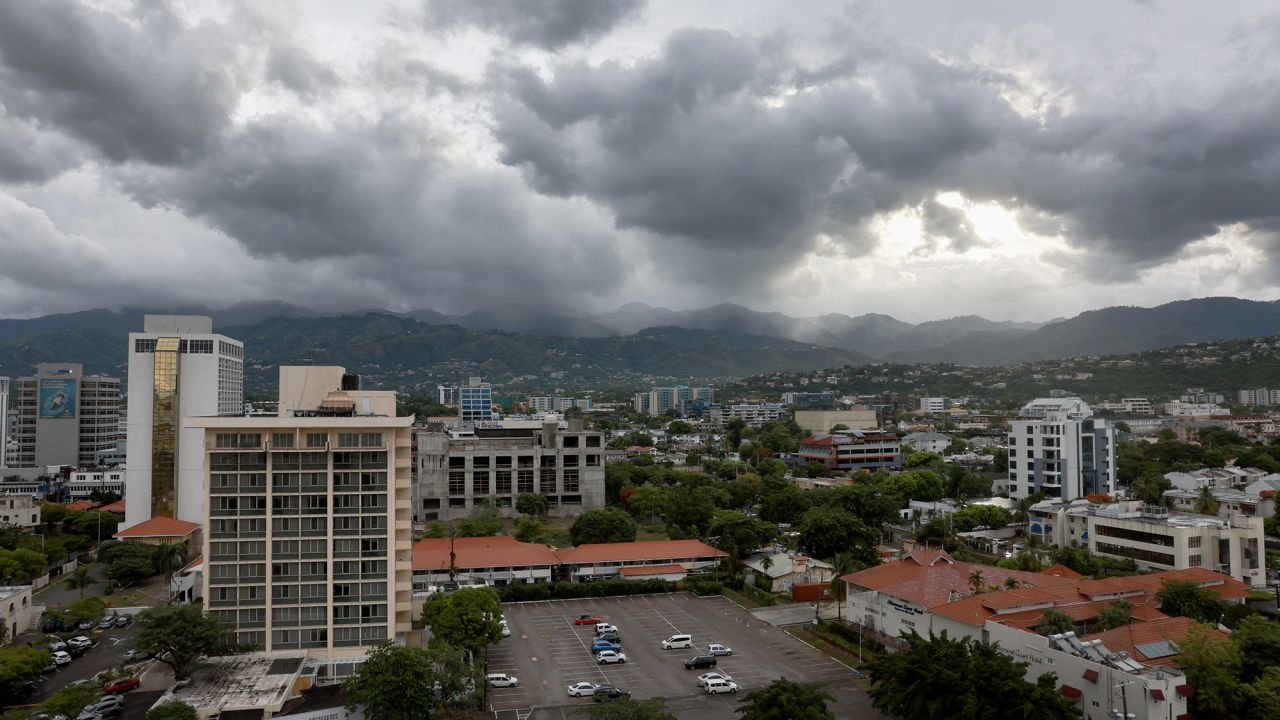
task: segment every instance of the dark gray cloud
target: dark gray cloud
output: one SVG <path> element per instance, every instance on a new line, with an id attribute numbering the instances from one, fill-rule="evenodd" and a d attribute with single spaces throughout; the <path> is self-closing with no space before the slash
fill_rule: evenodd
<path id="1" fill-rule="evenodd" d="M 534 3 L 517 0 L 425 0 L 425 24 L 429 30 L 449 30 L 459 27 L 475 27 L 483 31 L 498 34 L 514 43 L 552 50 L 576 43 L 593 40 L 608 33 L 623 21 L 638 15 L 645 8 L 646 0 L 552 0 Z"/>
<path id="2" fill-rule="evenodd" d="M 318 61 L 300 46 L 287 43 L 281 43 L 270 49 L 267 61 L 267 73 L 268 77 L 304 97 L 310 98 L 334 88 L 340 83 L 340 79 L 332 68 Z"/>
<path id="3" fill-rule="evenodd" d="M 7 182 L 25 183 L 46 181 L 79 164 L 83 158 L 78 144 L 57 133 L 44 130 L 35 124 L 9 116 L 0 104 L 0 183 Z"/>
<path id="4" fill-rule="evenodd" d="M 235 36 L 224 27 L 210 24 L 187 25 L 157 3 L 138 7 L 132 22 L 70 0 L 15 0 L 0 3 L 0 99 L 12 115 L 56 126 L 91 145 L 105 157 L 118 162 L 135 158 L 167 164 L 199 155 L 228 124 L 230 115 L 247 85 Z"/>

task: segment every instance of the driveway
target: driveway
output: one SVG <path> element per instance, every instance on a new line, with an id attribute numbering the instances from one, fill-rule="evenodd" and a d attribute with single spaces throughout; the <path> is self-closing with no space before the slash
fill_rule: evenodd
<path id="1" fill-rule="evenodd" d="M 94 639 L 97 644 L 67 666 L 42 676 L 43 679 L 32 701 L 38 703 L 73 681 L 91 678 L 103 670 L 123 665 L 123 654 L 130 646 L 129 640 L 134 632 L 134 625 L 127 628 L 102 631 L 86 631 L 84 634 Z"/>
<path id="2" fill-rule="evenodd" d="M 783 627 L 806 624 L 812 624 L 814 617 L 814 606 L 810 603 L 797 603 L 751 609 L 750 613 L 760 620 L 776 627 Z M 820 617 L 824 619 L 836 619 L 838 608 L 834 602 L 822 603 Z"/>

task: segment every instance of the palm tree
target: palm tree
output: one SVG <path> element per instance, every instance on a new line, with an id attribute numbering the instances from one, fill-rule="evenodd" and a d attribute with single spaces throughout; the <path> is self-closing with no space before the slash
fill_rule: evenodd
<path id="1" fill-rule="evenodd" d="M 168 584 L 167 591 L 171 592 L 173 572 L 181 568 L 186 558 L 186 548 L 185 543 L 179 543 L 156 545 L 152 555 L 152 563 L 156 573 L 165 575 Z"/>
<path id="2" fill-rule="evenodd" d="M 1202 487 L 1194 505 L 1194 512 L 1198 514 L 1212 515 L 1216 515 L 1220 504 L 1208 486 Z"/>
<path id="3" fill-rule="evenodd" d="M 1020 588 L 1020 583 L 1018 579 L 1012 576 L 1005 579 L 1004 584 L 1004 588 L 1009 590 L 1016 589 Z"/>
<path id="4" fill-rule="evenodd" d="M 974 593 L 977 594 L 981 592 L 984 586 L 984 578 L 983 571 L 979 569 L 980 570 L 975 570 L 969 575 L 968 582 Z"/>
<path id="5" fill-rule="evenodd" d="M 97 580 L 91 576 L 87 566 L 82 564 L 69 574 L 66 582 L 67 588 L 80 590 L 80 598 L 83 599 L 85 588 L 96 584 Z"/>
<path id="6" fill-rule="evenodd" d="M 862 565 L 848 553 L 842 552 L 835 555 L 830 562 L 833 567 L 833 576 L 829 586 L 837 603 L 837 614 L 838 620 L 842 620 L 842 609 L 847 596 L 847 583 L 841 579 L 843 576 L 861 569 Z"/>

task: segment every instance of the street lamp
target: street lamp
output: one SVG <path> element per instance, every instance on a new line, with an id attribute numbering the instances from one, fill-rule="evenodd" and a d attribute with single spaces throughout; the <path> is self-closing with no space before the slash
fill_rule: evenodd
<path id="1" fill-rule="evenodd" d="M 1136 715 L 1129 713 L 1127 705 L 1127 686 L 1135 683 L 1136 681 L 1131 680 L 1113 685 L 1113 690 L 1118 687 L 1121 691 L 1123 712 L 1112 710 L 1112 717 L 1116 720 L 1130 720 L 1136 718 Z"/>

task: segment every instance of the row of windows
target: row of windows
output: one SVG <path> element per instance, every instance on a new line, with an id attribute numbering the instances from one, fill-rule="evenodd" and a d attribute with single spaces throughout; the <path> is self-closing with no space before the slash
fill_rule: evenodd
<path id="1" fill-rule="evenodd" d="M 1174 554 L 1163 553 L 1155 551 L 1101 542 L 1097 542 L 1096 547 L 1099 552 L 1133 559 L 1140 562 L 1168 566 L 1173 566 L 1175 562 Z"/>
<path id="2" fill-rule="evenodd" d="M 466 471 L 449 471 L 447 478 L 447 493 L 452 496 L 467 495 L 468 483 L 471 489 L 469 494 L 474 496 L 505 495 L 512 495 L 512 472 L 508 470 L 497 470 L 492 475 L 488 472 L 471 472 L 469 482 Z M 564 469 L 561 473 L 561 487 L 557 489 L 557 471 L 553 469 L 544 469 L 538 478 L 538 492 L 545 494 L 560 492 L 575 493 L 580 491 L 580 475 L 578 469 Z M 517 494 L 535 492 L 534 484 L 535 476 L 532 470 L 517 470 L 515 490 Z"/>
<path id="3" fill-rule="evenodd" d="M 214 350 L 213 339 L 193 340 L 181 339 L 179 345 L 179 352 L 185 354 L 212 354 Z M 135 339 L 134 353 L 154 353 L 158 339 Z"/>

